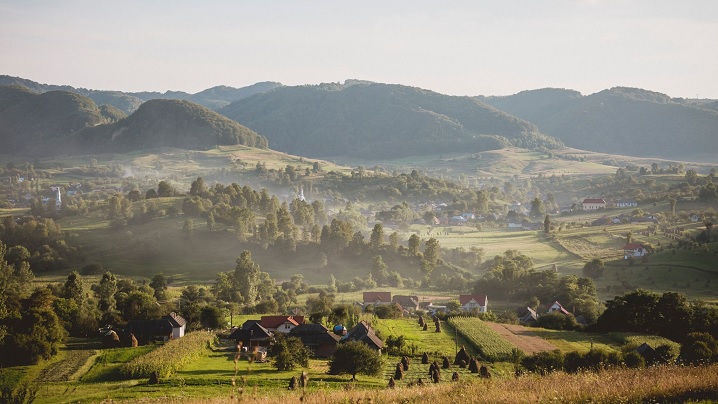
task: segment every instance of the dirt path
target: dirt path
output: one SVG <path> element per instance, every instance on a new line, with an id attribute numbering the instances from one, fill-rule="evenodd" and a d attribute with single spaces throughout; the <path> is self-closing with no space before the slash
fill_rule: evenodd
<path id="1" fill-rule="evenodd" d="M 507 340 L 529 355 L 539 352 L 556 350 L 558 348 L 546 340 L 531 334 L 530 330 L 525 327 L 518 325 L 505 324 L 486 322 L 486 323 L 490 328 L 498 333 Z"/>

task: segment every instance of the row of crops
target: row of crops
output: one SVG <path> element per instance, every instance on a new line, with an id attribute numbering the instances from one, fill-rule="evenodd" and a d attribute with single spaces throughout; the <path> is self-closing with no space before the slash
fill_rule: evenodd
<path id="1" fill-rule="evenodd" d="M 188 363 L 202 355 L 205 350 L 210 347 L 215 338 L 213 333 L 199 331 L 186 334 L 183 338 L 171 340 L 160 347 L 144 355 L 137 357 L 120 368 L 120 372 L 124 378 L 141 378 L 148 377 L 153 373 L 157 373 L 158 377 L 163 378 L 169 377 Z"/>
<path id="2" fill-rule="evenodd" d="M 493 361 L 508 360 L 511 356 L 512 352 L 516 347 L 490 328 L 481 320 L 475 317 L 453 317 L 448 320 L 449 324 L 457 330 L 458 334 L 471 344 L 483 358 Z"/>

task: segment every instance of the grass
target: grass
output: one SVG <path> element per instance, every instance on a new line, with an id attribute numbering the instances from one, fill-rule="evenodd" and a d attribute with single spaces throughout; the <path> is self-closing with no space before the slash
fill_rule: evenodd
<path id="1" fill-rule="evenodd" d="M 517 378 L 508 378 L 487 380 L 469 376 L 456 383 L 447 382 L 442 372 L 442 382 L 421 387 L 372 390 L 326 391 L 311 391 L 307 393 L 280 391 L 249 393 L 242 397 L 242 402 L 259 403 L 326 403 L 330 402 L 351 403 L 387 402 L 396 403 L 432 403 L 455 402 L 490 403 L 557 402 L 565 403 L 584 402 L 683 402 L 690 401 L 710 402 L 718 396 L 718 365 L 699 367 L 654 367 L 647 369 L 611 369 L 593 373 L 566 374 L 561 372 L 554 373 L 547 376 L 527 375 Z M 211 399 L 191 400 L 182 399 L 182 403 L 217 403 L 229 401 L 227 395 Z"/>
<path id="2" fill-rule="evenodd" d="M 137 357 L 145 355 L 158 347 L 157 345 L 146 345 L 132 348 L 124 348 L 104 349 L 99 355 L 90 369 L 81 377 L 81 381 L 87 383 L 91 383 L 122 380 L 122 376 L 120 370 L 121 366 Z"/>
<path id="3" fill-rule="evenodd" d="M 476 355 L 476 350 L 464 338 L 459 337 L 457 342 L 454 328 L 446 325 L 448 324 L 442 321 L 442 328 L 440 333 L 436 333 L 434 325 L 430 318 L 425 319 L 429 322 L 428 331 L 423 331 L 416 318 L 402 318 L 398 319 L 383 319 L 373 320 L 372 325 L 375 329 L 379 331 L 382 338 L 386 339 L 389 335 L 398 336 L 404 335 L 406 342 L 405 354 L 412 356 L 418 356 L 425 352 L 430 353 L 436 357 L 448 356 L 452 362 L 457 351 L 457 347 L 466 346 L 470 355 Z"/>

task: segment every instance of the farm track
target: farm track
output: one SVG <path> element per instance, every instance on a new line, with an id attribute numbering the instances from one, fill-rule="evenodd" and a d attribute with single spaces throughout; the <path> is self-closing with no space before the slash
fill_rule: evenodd
<path id="1" fill-rule="evenodd" d="M 519 325 L 503 324 L 490 322 L 486 322 L 487 326 L 499 334 L 508 341 L 529 355 L 539 352 L 556 350 L 558 348 L 549 342 L 537 336 L 533 335 L 524 327 Z"/>

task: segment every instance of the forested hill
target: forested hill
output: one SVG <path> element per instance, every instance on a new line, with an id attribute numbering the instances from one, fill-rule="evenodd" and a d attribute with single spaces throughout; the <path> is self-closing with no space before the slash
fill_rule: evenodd
<path id="1" fill-rule="evenodd" d="M 23 87 L 17 86 L 0 86 L 0 142 L 3 154 L 45 155 L 52 154 L 72 143 L 76 133 L 87 127 L 115 122 L 124 117 L 124 113 L 112 107 L 105 106 L 99 107 L 91 100 L 75 93 L 64 91 L 53 91 L 37 94 Z"/>
<path id="2" fill-rule="evenodd" d="M 197 150 L 209 149 L 219 145 L 232 145 L 239 144 L 260 148 L 267 148 L 267 140 L 255 132 L 200 105 L 182 100 L 151 100 L 142 104 L 139 109 L 129 116 L 112 124 L 88 128 L 79 133 L 79 144 L 93 152 L 123 152 L 161 147 L 172 147 Z"/>
<path id="3" fill-rule="evenodd" d="M 343 84 L 325 84 L 314 86 L 283 87 L 238 101 L 217 111 L 247 126 L 267 137 L 272 148 L 289 153 L 313 157 L 346 156 L 364 158 L 394 158 L 441 153 L 468 152 L 498 149 L 510 144 L 531 148 L 542 147 L 552 148 L 561 145 L 558 140 L 542 135 L 534 125 L 503 112 L 473 98 L 448 96 L 413 87 L 352 81 Z"/>
<path id="4" fill-rule="evenodd" d="M 68 91 L 50 91 L 38 94 L 22 86 L 0 86 L 0 141 L 2 153 L 32 156 L 49 156 L 61 154 L 80 154 L 94 152 L 121 152 L 160 147 L 172 147 L 192 149 L 206 149 L 221 145 L 239 144 L 262 148 L 267 148 L 267 140 L 253 131 L 202 106 L 187 101 L 175 100 L 152 100 L 142 104 L 130 117 L 114 107 L 106 105 L 98 106 L 89 98 Z"/>
<path id="5" fill-rule="evenodd" d="M 714 100 L 690 100 L 670 97 L 664 94 L 634 88 L 617 87 L 586 96 L 572 90 L 548 89 L 525 91 L 508 97 L 476 97 L 481 100 L 501 110 L 536 124 L 542 132 L 560 139 L 568 146 L 592 151 L 646 157 L 660 157 L 674 159 L 698 160 L 718 154 L 718 102 Z"/>
<path id="6" fill-rule="evenodd" d="M 92 99 L 98 105 L 105 104 L 113 106 L 128 114 L 134 112 L 143 102 L 154 99 L 177 99 L 190 101 L 204 106 L 211 109 L 217 109 L 236 101 L 258 93 L 269 91 L 281 86 L 281 83 L 271 82 L 263 82 L 240 88 L 236 88 L 225 86 L 218 86 L 193 94 L 180 91 L 168 91 L 164 93 L 154 92 L 128 92 L 97 90 L 92 90 L 64 85 L 55 85 L 43 84 L 27 79 L 5 75 L 0 75 L 0 85 L 20 85 L 39 93 L 60 90 L 76 93 Z"/>

